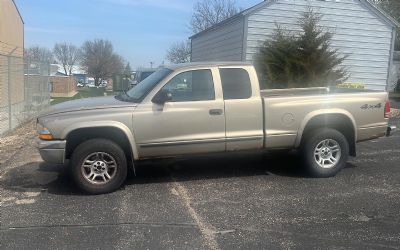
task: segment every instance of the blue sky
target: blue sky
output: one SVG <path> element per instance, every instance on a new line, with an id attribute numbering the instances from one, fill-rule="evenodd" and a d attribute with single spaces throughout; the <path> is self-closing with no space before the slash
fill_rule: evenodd
<path id="1" fill-rule="evenodd" d="M 56 42 L 66 41 L 80 46 L 87 39 L 103 38 L 112 41 L 116 51 L 135 67 L 140 66 L 149 66 L 149 62 L 154 61 L 158 66 L 165 58 L 166 51 L 172 43 L 183 40 L 191 35 L 188 24 L 190 20 L 193 7 L 196 0 L 66 0 L 62 1 L 46 0 L 15 0 L 25 22 L 25 47 L 36 45 L 52 48 Z M 237 5 L 242 8 L 249 8 L 263 0 L 237 0 Z"/>

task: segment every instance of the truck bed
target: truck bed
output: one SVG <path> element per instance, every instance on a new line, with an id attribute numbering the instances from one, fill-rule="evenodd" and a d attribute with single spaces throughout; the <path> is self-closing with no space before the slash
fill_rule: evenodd
<path id="1" fill-rule="evenodd" d="M 330 123 L 337 122 L 343 118 L 350 120 L 354 127 L 357 141 L 365 140 L 384 135 L 387 126 L 387 122 L 384 118 L 384 109 L 387 98 L 387 93 L 383 91 L 366 90 L 362 89 L 328 88 L 308 88 L 303 89 L 262 90 L 261 95 L 264 105 L 264 119 L 266 139 L 266 148 L 281 148 L 296 147 L 299 145 L 302 131 L 311 118 L 317 117 L 321 118 L 320 122 Z M 334 115 L 333 121 L 329 116 Z"/>

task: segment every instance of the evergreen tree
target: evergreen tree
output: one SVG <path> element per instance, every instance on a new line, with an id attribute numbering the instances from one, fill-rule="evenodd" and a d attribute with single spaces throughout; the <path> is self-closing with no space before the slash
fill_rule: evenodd
<path id="1" fill-rule="evenodd" d="M 322 16 L 316 13 L 312 9 L 308 9 L 299 20 L 299 25 L 302 31 L 298 34 L 294 34 L 283 29 L 278 25 L 272 37 L 264 42 L 257 56 L 256 65 L 261 74 L 260 78 L 266 88 L 287 88 L 314 87 L 334 85 L 342 82 L 347 79 L 347 71 L 341 65 L 345 58 L 339 55 L 339 51 L 331 48 L 332 33 L 323 29 L 319 25 Z"/>
<path id="2" fill-rule="evenodd" d="M 125 67 L 124 71 L 124 75 L 128 78 L 131 78 L 132 72 L 132 70 L 129 62 L 128 62 Z"/>

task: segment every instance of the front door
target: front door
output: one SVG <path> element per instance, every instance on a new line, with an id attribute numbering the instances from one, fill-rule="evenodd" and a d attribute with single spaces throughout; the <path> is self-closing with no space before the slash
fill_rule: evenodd
<path id="1" fill-rule="evenodd" d="M 159 105 L 150 101 L 146 101 L 137 107 L 133 115 L 133 126 L 135 139 L 138 145 L 139 157 L 144 158 L 155 156 L 160 156 L 179 155 L 196 153 L 225 151 L 225 129 L 224 102 L 220 94 L 216 94 L 214 83 L 213 71 L 210 69 L 199 69 L 179 73 L 166 83 L 160 91 L 166 91 L 172 94 L 172 99 L 163 105 Z"/>

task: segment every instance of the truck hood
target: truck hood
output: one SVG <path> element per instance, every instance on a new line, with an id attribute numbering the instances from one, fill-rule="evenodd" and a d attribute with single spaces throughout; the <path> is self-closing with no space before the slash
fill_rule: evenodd
<path id="1" fill-rule="evenodd" d="M 85 110 L 101 109 L 112 108 L 129 107 L 133 107 L 137 106 L 137 103 L 125 102 L 116 99 L 115 96 L 108 96 L 106 97 L 100 97 L 88 98 L 76 100 L 69 101 L 52 106 L 39 115 L 39 117 L 56 114 L 68 112 L 73 112 Z"/>

